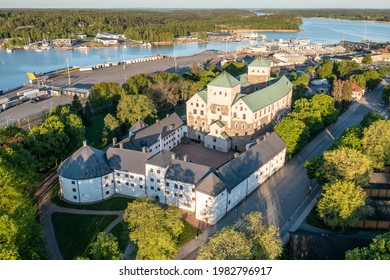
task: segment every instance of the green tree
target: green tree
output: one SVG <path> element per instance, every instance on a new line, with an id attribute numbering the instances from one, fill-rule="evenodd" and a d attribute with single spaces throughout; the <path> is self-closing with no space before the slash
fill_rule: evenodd
<path id="1" fill-rule="evenodd" d="M 263 220 L 261 212 L 253 212 L 247 215 L 244 215 L 243 219 L 245 223 L 245 225 L 242 231 L 243 231 L 247 238 L 252 244 L 252 259 L 262 259 L 273 260 L 280 256 L 283 250 L 282 243 L 278 229 L 272 225 L 267 225 Z"/>
<path id="2" fill-rule="evenodd" d="M 358 71 L 362 70 L 362 68 L 360 64 L 354 61 L 341 61 L 336 64 L 336 71 L 338 75 L 344 77 Z"/>
<path id="3" fill-rule="evenodd" d="M 360 124 L 362 128 L 367 128 L 377 121 L 383 119 L 381 115 L 381 114 L 374 112 L 368 112 L 363 118 L 363 119 Z"/>
<path id="4" fill-rule="evenodd" d="M 73 98 L 71 105 L 73 109 L 81 119 L 82 115 L 83 117 L 83 106 L 78 96 L 76 95 L 74 95 Z"/>
<path id="5" fill-rule="evenodd" d="M 307 73 L 314 74 L 315 72 L 315 68 L 312 66 L 307 66 L 304 71 Z"/>
<path id="6" fill-rule="evenodd" d="M 379 120 L 370 125 L 368 128 L 365 128 L 363 134 L 364 134 L 362 142 L 365 153 L 371 158 L 373 165 L 374 169 L 382 170 L 385 166 L 390 164 L 390 120 Z"/>
<path id="7" fill-rule="evenodd" d="M 198 260 L 248 260 L 252 258 L 252 247 L 250 241 L 249 243 L 244 233 L 236 231 L 233 227 L 225 227 L 211 238 L 208 242 L 200 247 L 197 257 Z"/>
<path id="8" fill-rule="evenodd" d="M 89 97 L 89 101 L 91 106 L 96 110 L 101 110 L 110 113 L 114 113 L 118 103 L 121 96 L 124 92 L 121 86 L 117 83 L 107 83 L 103 82 L 98 84 L 97 84 L 91 88 L 91 93 Z"/>
<path id="9" fill-rule="evenodd" d="M 1 244 L 0 242 L 0 260 L 19 260 L 21 259 L 16 246 L 7 244 Z"/>
<path id="10" fill-rule="evenodd" d="M 324 191 L 318 203 L 317 208 L 319 215 L 327 225 L 334 227 L 340 225 L 344 231 L 345 226 L 352 226 L 367 213 L 372 212 L 372 210 L 365 206 L 366 195 L 363 189 L 352 182 L 344 181 L 336 181 L 333 183 L 324 185 Z"/>
<path id="11" fill-rule="evenodd" d="M 350 148 L 342 147 L 336 150 L 329 150 L 323 153 L 324 159 L 323 173 L 328 182 L 334 182 L 338 180 L 343 180 L 352 181 L 360 185 L 368 185 L 369 175 L 371 170 L 371 166 L 372 162 L 367 156 L 357 150 Z"/>
<path id="12" fill-rule="evenodd" d="M 373 89 L 377 87 L 379 85 L 380 81 L 380 76 L 378 72 L 374 69 L 366 69 L 363 74 L 366 80 L 366 85 L 369 89 Z"/>
<path id="13" fill-rule="evenodd" d="M 373 240 L 369 247 L 357 248 L 346 252 L 346 259 L 349 260 L 390 260 L 390 233 L 384 233 L 384 234 L 376 236 Z"/>
<path id="14" fill-rule="evenodd" d="M 292 154 L 303 148 L 310 140 L 310 133 L 309 129 L 304 122 L 297 119 L 293 118 L 287 116 L 278 123 L 274 128 L 275 131 L 283 140 L 286 143 L 287 147 L 286 149 L 287 153 Z"/>
<path id="15" fill-rule="evenodd" d="M 362 140 L 363 134 L 361 125 L 357 125 L 346 129 L 341 136 L 332 143 L 331 149 L 338 149 L 342 147 L 346 147 L 354 149 L 359 151 L 362 152 Z"/>
<path id="16" fill-rule="evenodd" d="M 350 77 L 350 81 L 355 82 L 360 88 L 365 89 L 366 87 L 366 79 L 364 75 L 365 74 L 357 74 L 355 75 L 351 75 Z"/>
<path id="17" fill-rule="evenodd" d="M 226 71 L 234 77 L 236 77 L 247 72 L 247 68 L 243 62 L 230 62 L 232 63 L 227 63 L 223 65 L 222 70 L 224 70 Z"/>
<path id="18" fill-rule="evenodd" d="M 123 217 L 124 221 L 128 224 L 130 231 L 129 237 L 132 242 L 136 243 L 138 249 L 136 259 L 141 260 L 163 260 L 172 259 L 178 250 L 178 239 L 183 230 L 184 226 L 181 216 L 181 211 L 170 205 L 167 210 L 164 210 L 154 203 L 143 197 L 131 203 L 129 203 Z"/>
<path id="19" fill-rule="evenodd" d="M 117 110 L 117 116 L 120 121 L 125 122 L 132 124 L 139 120 L 143 120 L 145 118 L 149 116 L 154 117 L 157 111 L 156 107 L 154 103 L 151 99 L 144 95 L 124 95 L 121 99 L 118 105 Z"/>
<path id="20" fill-rule="evenodd" d="M 294 86 L 302 85 L 306 86 L 308 85 L 310 81 L 308 76 L 306 76 L 308 75 L 304 73 L 301 75 L 293 81 Z"/>
<path id="21" fill-rule="evenodd" d="M 129 94 L 142 94 L 146 89 L 150 89 L 152 85 L 151 77 L 147 74 L 137 74 L 127 79 L 127 80 L 123 85 L 124 90 Z"/>
<path id="22" fill-rule="evenodd" d="M 89 126 L 91 124 L 92 120 L 92 112 L 91 107 L 89 101 L 87 101 L 85 105 L 84 112 L 82 119 L 84 126 Z"/>
<path id="23" fill-rule="evenodd" d="M 322 79 L 324 78 L 328 78 L 332 75 L 333 71 L 333 64 L 331 60 L 329 59 L 327 59 L 318 64 L 320 65 L 319 66 L 316 71 L 317 72 L 317 76 Z"/>
<path id="24" fill-rule="evenodd" d="M 368 64 L 372 63 L 372 58 L 370 54 L 366 54 L 362 60 L 363 65 L 364 64 Z"/>
<path id="25" fill-rule="evenodd" d="M 331 94 L 334 100 L 334 101 L 336 108 L 340 110 L 342 108 L 343 92 L 342 82 L 339 80 L 335 79 L 334 81 L 333 79 Z"/>
<path id="26" fill-rule="evenodd" d="M 91 259 L 96 260 L 119 260 L 123 259 L 123 254 L 120 252 L 118 242 L 116 237 L 110 233 L 106 234 L 105 232 L 100 232 L 97 236 L 97 238 L 95 242 L 91 243 L 90 247 L 90 251 Z"/>

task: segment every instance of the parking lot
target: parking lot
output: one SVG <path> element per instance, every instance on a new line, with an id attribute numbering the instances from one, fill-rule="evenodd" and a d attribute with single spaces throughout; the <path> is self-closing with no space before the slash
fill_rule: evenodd
<path id="1" fill-rule="evenodd" d="M 49 110 L 53 108 L 58 105 L 68 104 L 72 102 L 72 97 L 66 96 L 62 96 L 58 97 L 53 97 L 34 103 L 30 103 L 30 101 L 27 101 L 21 104 L 14 107 L 8 109 L 0 113 L 0 128 L 8 125 L 17 124 L 20 122 L 26 121 L 33 116 L 39 115 L 43 110 Z"/>

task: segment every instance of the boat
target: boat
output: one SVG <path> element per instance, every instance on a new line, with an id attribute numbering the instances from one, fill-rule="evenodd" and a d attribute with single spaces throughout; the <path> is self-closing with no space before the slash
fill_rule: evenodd
<path id="1" fill-rule="evenodd" d="M 41 49 L 35 49 L 36 52 L 43 52 L 43 50 Z"/>
<path id="2" fill-rule="evenodd" d="M 14 49 L 8 48 L 6 50 L 7 53 L 11 53 L 14 52 Z"/>
<path id="3" fill-rule="evenodd" d="M 75 47 L 74 49 L 76 50 L 83 51 L 88 51 L 90 48 L 89 47 L 84 45 L 84 46 Z"/>

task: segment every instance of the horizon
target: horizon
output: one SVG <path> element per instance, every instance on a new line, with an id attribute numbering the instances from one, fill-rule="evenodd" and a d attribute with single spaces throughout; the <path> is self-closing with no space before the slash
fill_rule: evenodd
<path id="1" fill-rule="evenodd" d="M 290 0 L 277 0 L 270 3 L 261 3 L 257 0 L 244 0 L 240 2 L 229 0 L 216 0 L 212 1 L 204 0 L 193 1 L 183 0 L 171 0 L 167 1 L 155 0 L 135 1 L 137 0 L 112 0 L 108 3 L 103 1 L 89 0 L 80 1 L 78 0 L 69 0 L 65 2 L 60 2 L 41 0 L 30 1 L 24 0 L 1 0 L 0 9 L 165 9 L 163 10 L 172 9 L 256 9 L 285 9 L 289 10 L 306 9 L 345 9 L 352 10 L 357 9 L 382 10 L 386 10 L 390 9 L 390 2 L 387 0 L 373 0 L 367 3 L 362 1 L 350 0 L 338 1 L 340 0 L 329 0 L 325 3 L 319 3 L 308 0 L 297 0 L 293 2 L 294 7 L 291 7 L 292 4 Z"/>

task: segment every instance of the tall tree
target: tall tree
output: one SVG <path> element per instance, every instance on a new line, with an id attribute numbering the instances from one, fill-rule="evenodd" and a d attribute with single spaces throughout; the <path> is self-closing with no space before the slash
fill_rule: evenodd
<path id="1" fill-rule="evenodd" d="M 317 72 L 317 76 L 322 79 L 323 78 L 328 78 L 332 75 L 333 71 L 333 64 L 331 60 L 329 59 L 325 59 L 327 60 L 322 61 L 319 65 L 316 72 Z"/>
<path id="2" fill-rule="evenodd" d="M 368 64 L 372 63 L 372 56 L 370 54 L 366 54 L 362 60 L 363 65 L 364 64 Z"/>
<path id="3" fill-rule="evenodd" d="M 141 94 L 152 86 L 152 81 L 149 75 L 147 74 L 137 74 L 127 79 L 127 80 L 123 85 L 124 90 L 129 94 Z"/>
<path id="4" fill-rule="evenodd" d="M 248 260 L 252 258 L 252 246 L 245 236 L 244 232 L 239 232 L 230 227 L 226 227 L 212 237 L 207 243 L 200 247 L 197 257 L 198 260 Z"/>
<path id="5" fill-rule="evenodd" d="M 373 240 L 369 247 L 357 248 L 346 252 L 346 259 L 349 260 L 390 260 L 390 232 L 380 235 L 376 236 Z"/>
<path id="6" fill-rule="evenodd" d="M 247 215 L 244 215 L 243 219 L 245 223 L 243 230 L 247 238 L 252 244 L 252 259 L 264 259 L 271 260 L 275 259 L 281 255 L 283 250 L 282 247 L 282 241 L 280 237 L 279 230 L 275 226 L 271 225 L 267 225 L 263 220 L 261 212 L 253 212 Z"/>
<path id="7" fill-rule="evenodd" d="M 170 205 L 167 210 L 162 210 L 158 205 L 143 197 L 134 202 L 129 204 L 123 216 L 125 222 L 128 224 L 130 231 L 129 237 L 132 242 L 136 243 L 138 249 L 136 259 L 141 260 L 163 260 L 172 259 L 178 250 L 177 241 L 184 227 L 181 217 L 181 212 L 176 208 Z"/>
<path id="8" fill-rule="evenodd" d="M 336 150 L 330 150 L 323 153 L 324 159 L 323 173 L 328 182 L 334 182 L 338 180 L 342 180 L 353 181 L 360 185 L 367 185 L 369 179 L 371 168 L 372 161 L 366 156 L 357 150 L 345 147 L 342 147 Z"/>
<path id="9" fill-rule="evenodd" d="M 96 110 L 100 110 L 109 113 L 114 113 L 118 103 L 121 96 L 124 92 L 122 87 L 117 83 L 107 83 L 103 82 L 98 84 L 97 84 L 91 88 L 91 93 L 89 97 L 89 101 L 91 106 Z"/>
<path id="10" fill-rule="evenodd" d="M 124 95 L 120 100 L 117 109 L 117 116 L 120 121 L 125 122 L 132 124 L 139 120 L 142 120 L 149 116 L 154 117 L 157 111 L 156 107 L 154 103 L 151 99 L 144 95 Z"/>
<path id="11" fill-rule="evenodd" d="M 73 108 L 73 109 L 81 119 L 83 115 L 83 106 L 78 96 L 78 95 L 75 94 L 73 97 L 73 99 L 71 105 Z"/>
<path id="12" fill-rule="evenodd" d="M 374 112 L 368 112 L 363 118 L 363 119 L 360 124 L 362 128 L 367 128 L 377 121 L 383 119 L 381 114 Z"/>
<path id="13" fill-rule="evenodd" d="M 90 247 L 90 251 L 91 259 L 96 260 L 119 260 L 123 259 L 123 254 L 120 252 L 118 242 L 116 237 L 110 233 L 106 234 L 105 232 L 100 232 L 97 236 L 97 238 L 95 242 L 91 243 Z"/>
<path id="14" fill-rule="evenodd" d="M 364 134 L 362 142 L 365 153 L 371 158 L 373 165 L 374 169 L 382 170 L 385 165 L 390 165 L 390 120 L 380 120 L 375 122 L 369 127 L 364 129 Z"/>
<path id="15" fill-rule="evenodd" d="M 363 189 L 352 182 L 344 181 L 334 181 L 336 182 L 324 185 L 324 191 L 318 203 L 317 208 L 320 217 L 323 218 L 325 223 L 333 227 L 340 225 L 344 231 L 345 226 L 353 226 L 361 218 L 373 211 L 369 207 L 365 207 L 365 203 L 366 195 Z"/>

